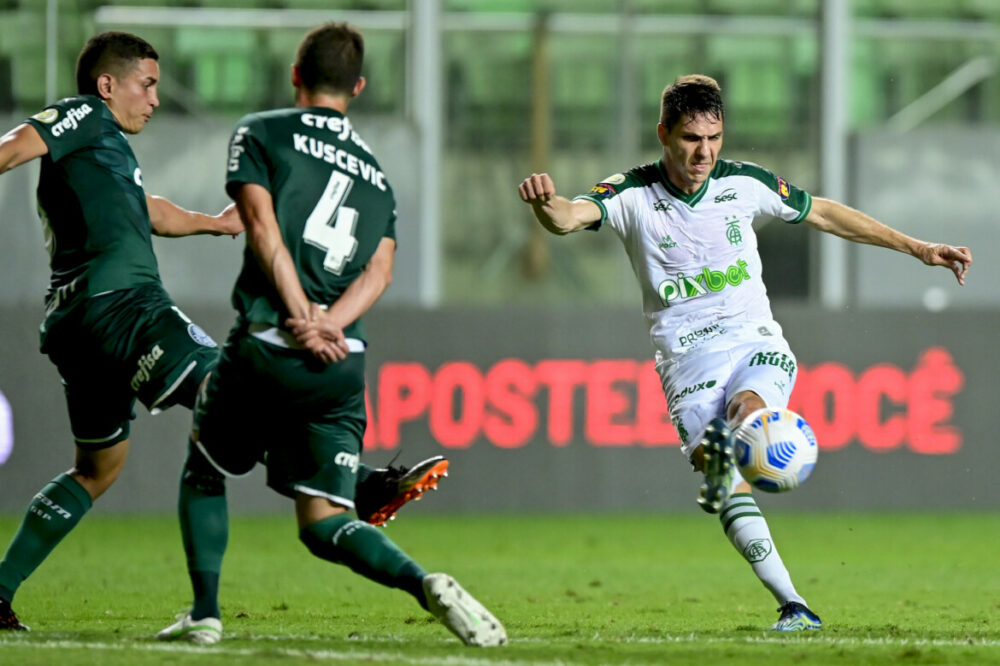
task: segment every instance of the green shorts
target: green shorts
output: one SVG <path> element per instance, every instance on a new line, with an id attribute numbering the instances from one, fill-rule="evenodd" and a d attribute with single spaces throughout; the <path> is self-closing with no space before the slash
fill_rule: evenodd
<path id="1" fill-rule="evenodd" d="M 57 367 L 63 382 L 72 432 L 78 446 L 92 451 L 107 448 L 129 437 L 130 420 L 136 417 L 133 408 L 137 397 L 153 414 L 176 404 L 193 407 L 199 384 L 218 360 L 218 348 L 215 342 L 176 307 L 159 284 L 152 283 L 131 289 L 111 292 L 87 299 L 66 312 L 48 319 L 41 349 Z"/>
<path id="2" fill-rule="evenodd" d="M 366 422 L 364 387 L 364 353 L 352 353 L 344 361 L 325 365 L 308 352 L 279 347 L 238 331 L 226 343 L 219 363 L 197 408 L 195 425 L 199 448 L 219 471 L 231 477 L 248 474 L 259 461 L 267 465 L 267 484 L 277 492 L 293 498 L 299 493 L 321 497 L 347 508 L 354 508 L 355 487 Z"/>

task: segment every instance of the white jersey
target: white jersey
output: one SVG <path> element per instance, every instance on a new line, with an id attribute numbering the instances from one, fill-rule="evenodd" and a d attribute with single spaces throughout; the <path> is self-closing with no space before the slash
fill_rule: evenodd
<path id="1" fill-rule="evenodd" d="M 813 202 L 809 194 L 790 185 L 787 181 L 754 164 L 719 160 L 705 184 L 694 194 L 685 194 L 669 182 L 661 161 L 636 167 L 624 174 L 610 176 L 580 198 L 594 202 L 601 208 L 601 219 L 592 228 L 608 225 L 621 238 L 642 291 L 644 313 L 650 328 L 651 339 L 661 361 L 670 360 L 704 342 L 728 335 L 733 341 L 750 331 L 780 336 L 780 327 L 774 322 L 762 277 L 762 267 L 752 223 L 757 216 L 769 215 L 795 224 L 806 217 Z"/>

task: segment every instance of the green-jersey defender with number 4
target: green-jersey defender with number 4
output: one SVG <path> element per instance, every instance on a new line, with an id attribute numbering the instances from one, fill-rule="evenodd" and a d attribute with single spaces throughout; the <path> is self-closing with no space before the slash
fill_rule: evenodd
<path id="1" fill-rule="evenodd" d="M 332 304 L 365 267 L 383 237 L 395 238 L 395 202 L 393 192 L 371 151 L 344 114 L 331 108 L 290 108 L 253 114 L 240 120 L 230 142 L 227 188 L 232 195 L 234 186 L 252 182 L 270 190 L 283 240 L 298 270 L 303 289 L 312 303 Z M 288 314 L 250 247 L 246 248 L 243 267 L 233 293 L 233 303 L 244 323 L 279 327 Z M 345 330 L 346 335 L 362 341 L 366 340 L 359 320 Z"/>
<path id="2" fill-rule="evenodd" d="M 267 467 L 267 485 L 294 500 L 300 541 L 317 557 L 346 567 L 375 582 L 405 591 L 468 645 L 493 646 L 506 644 L 506 631 L 495 617 L 447 574 L 429 574 L 373 525 L 361 519 L 364 510 L 354 502 L 367 485 L 360 463 L 366 418 L 364 369 L 366 340 L 360 320 L 391 283 L 395 249 L 395 202 L 383 171 L 344 113 L 367 83 L 361 74 L 364 46 L 362 35 L 346 23 L 326 23 L 309 32 L 300 44 L 291 73 L 296 107 L 248 115 L 237 124 L 229 146 L 227 188 L 246 226 L 247 250 L 232 296 L 239 316 L 196 410 L 196 420 L 183 478 L 179 506 L 194 600 L 191 611 L 157 634 L 159 639 L 214 643 L 223 637 L 217 587 L 226 543 L 226 512 L 222 476 L 241 476 L 261 461 Z M 424 476 L 447 465 L 441 456 L 426 461 Z"/>

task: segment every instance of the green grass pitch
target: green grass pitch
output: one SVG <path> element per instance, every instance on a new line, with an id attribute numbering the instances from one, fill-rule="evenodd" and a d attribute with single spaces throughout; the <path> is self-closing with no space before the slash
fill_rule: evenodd
<path id="1" fill-rule="evenodd" d="M 172 517 L 90 515 L 21 589 L 14 606 L 33 633 L 0 635 L 0 665 L 289 664 L 341 663 L 446 665 L 639 664 L 1000 664 L 1000 514 L 772 514 L 772 533 L 798 587 L 826 623 L 823 631 L 779 636 L 765 630 L 776 619 L 775 604 L 725 539 L 714 518 L 696 514 L 531 516 L 428 516 L 404 511 L 387 533 L 429 571 L 450 571 L 506 624 L 511 644 L 501 649 L 466 649 L 404 593 L 379 587 L 340 567 L 316 560 L 297 542 L 293 517 L 235 517 L 222 587 L 225 640 L 213 648 L 161 643 L 150 638 L 190 602 L 178 528 Z M 18 516 L 0 517 L 0 542 L 6 544 L 16 528 Z"/>

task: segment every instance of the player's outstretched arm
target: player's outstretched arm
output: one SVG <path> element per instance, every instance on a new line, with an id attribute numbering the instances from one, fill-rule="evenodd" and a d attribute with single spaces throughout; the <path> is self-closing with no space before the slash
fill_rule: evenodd
<path id="1" fill-rule="evenodd" d="M 591 201 L 581 200 L 573 201 L 557 195 L 553 181 L 547 173 L 532 175 L 521 182 L 518 189 L 521 199 L 531 205 L 534 216 L 545 229 L 554 234 L 563 235 L 586 228 L 601 220 L 601 212 L 599 207 Z"/>
<path id="2" fill-rule="evenodd" d="M 48 153 L 48 148 L 38 131 L 28 123 L 23 123 L 1 136 L 0 141 L 0 173 L 6 172 L 31 160 L 44 155 Z"/>
<path id="3" fill-rule="evenodd" d="M 199 234 L 226 235 L 236 236 L 245 229 L 235 204 L 231 204 L 214 216 L 187 210 L 162 197 L 151 195 L 146 195 L 147 206 L 154 234 L 165 237 L 180 237 Z"/>
<path id="4" fill-rule="evenodd" d="M 838 202 L 828 199 L 814 198 L 811 210 L 805 220 L 812 227 L 851 241 L 889 248 L 912 255 L 928 265 L 945 267 L 952 271 L 960 284 L 964 285 L 966 276 L 972 263 L 972 256 L 969 248 L 920 241 L 888 226 L 861 212 Z"/>

